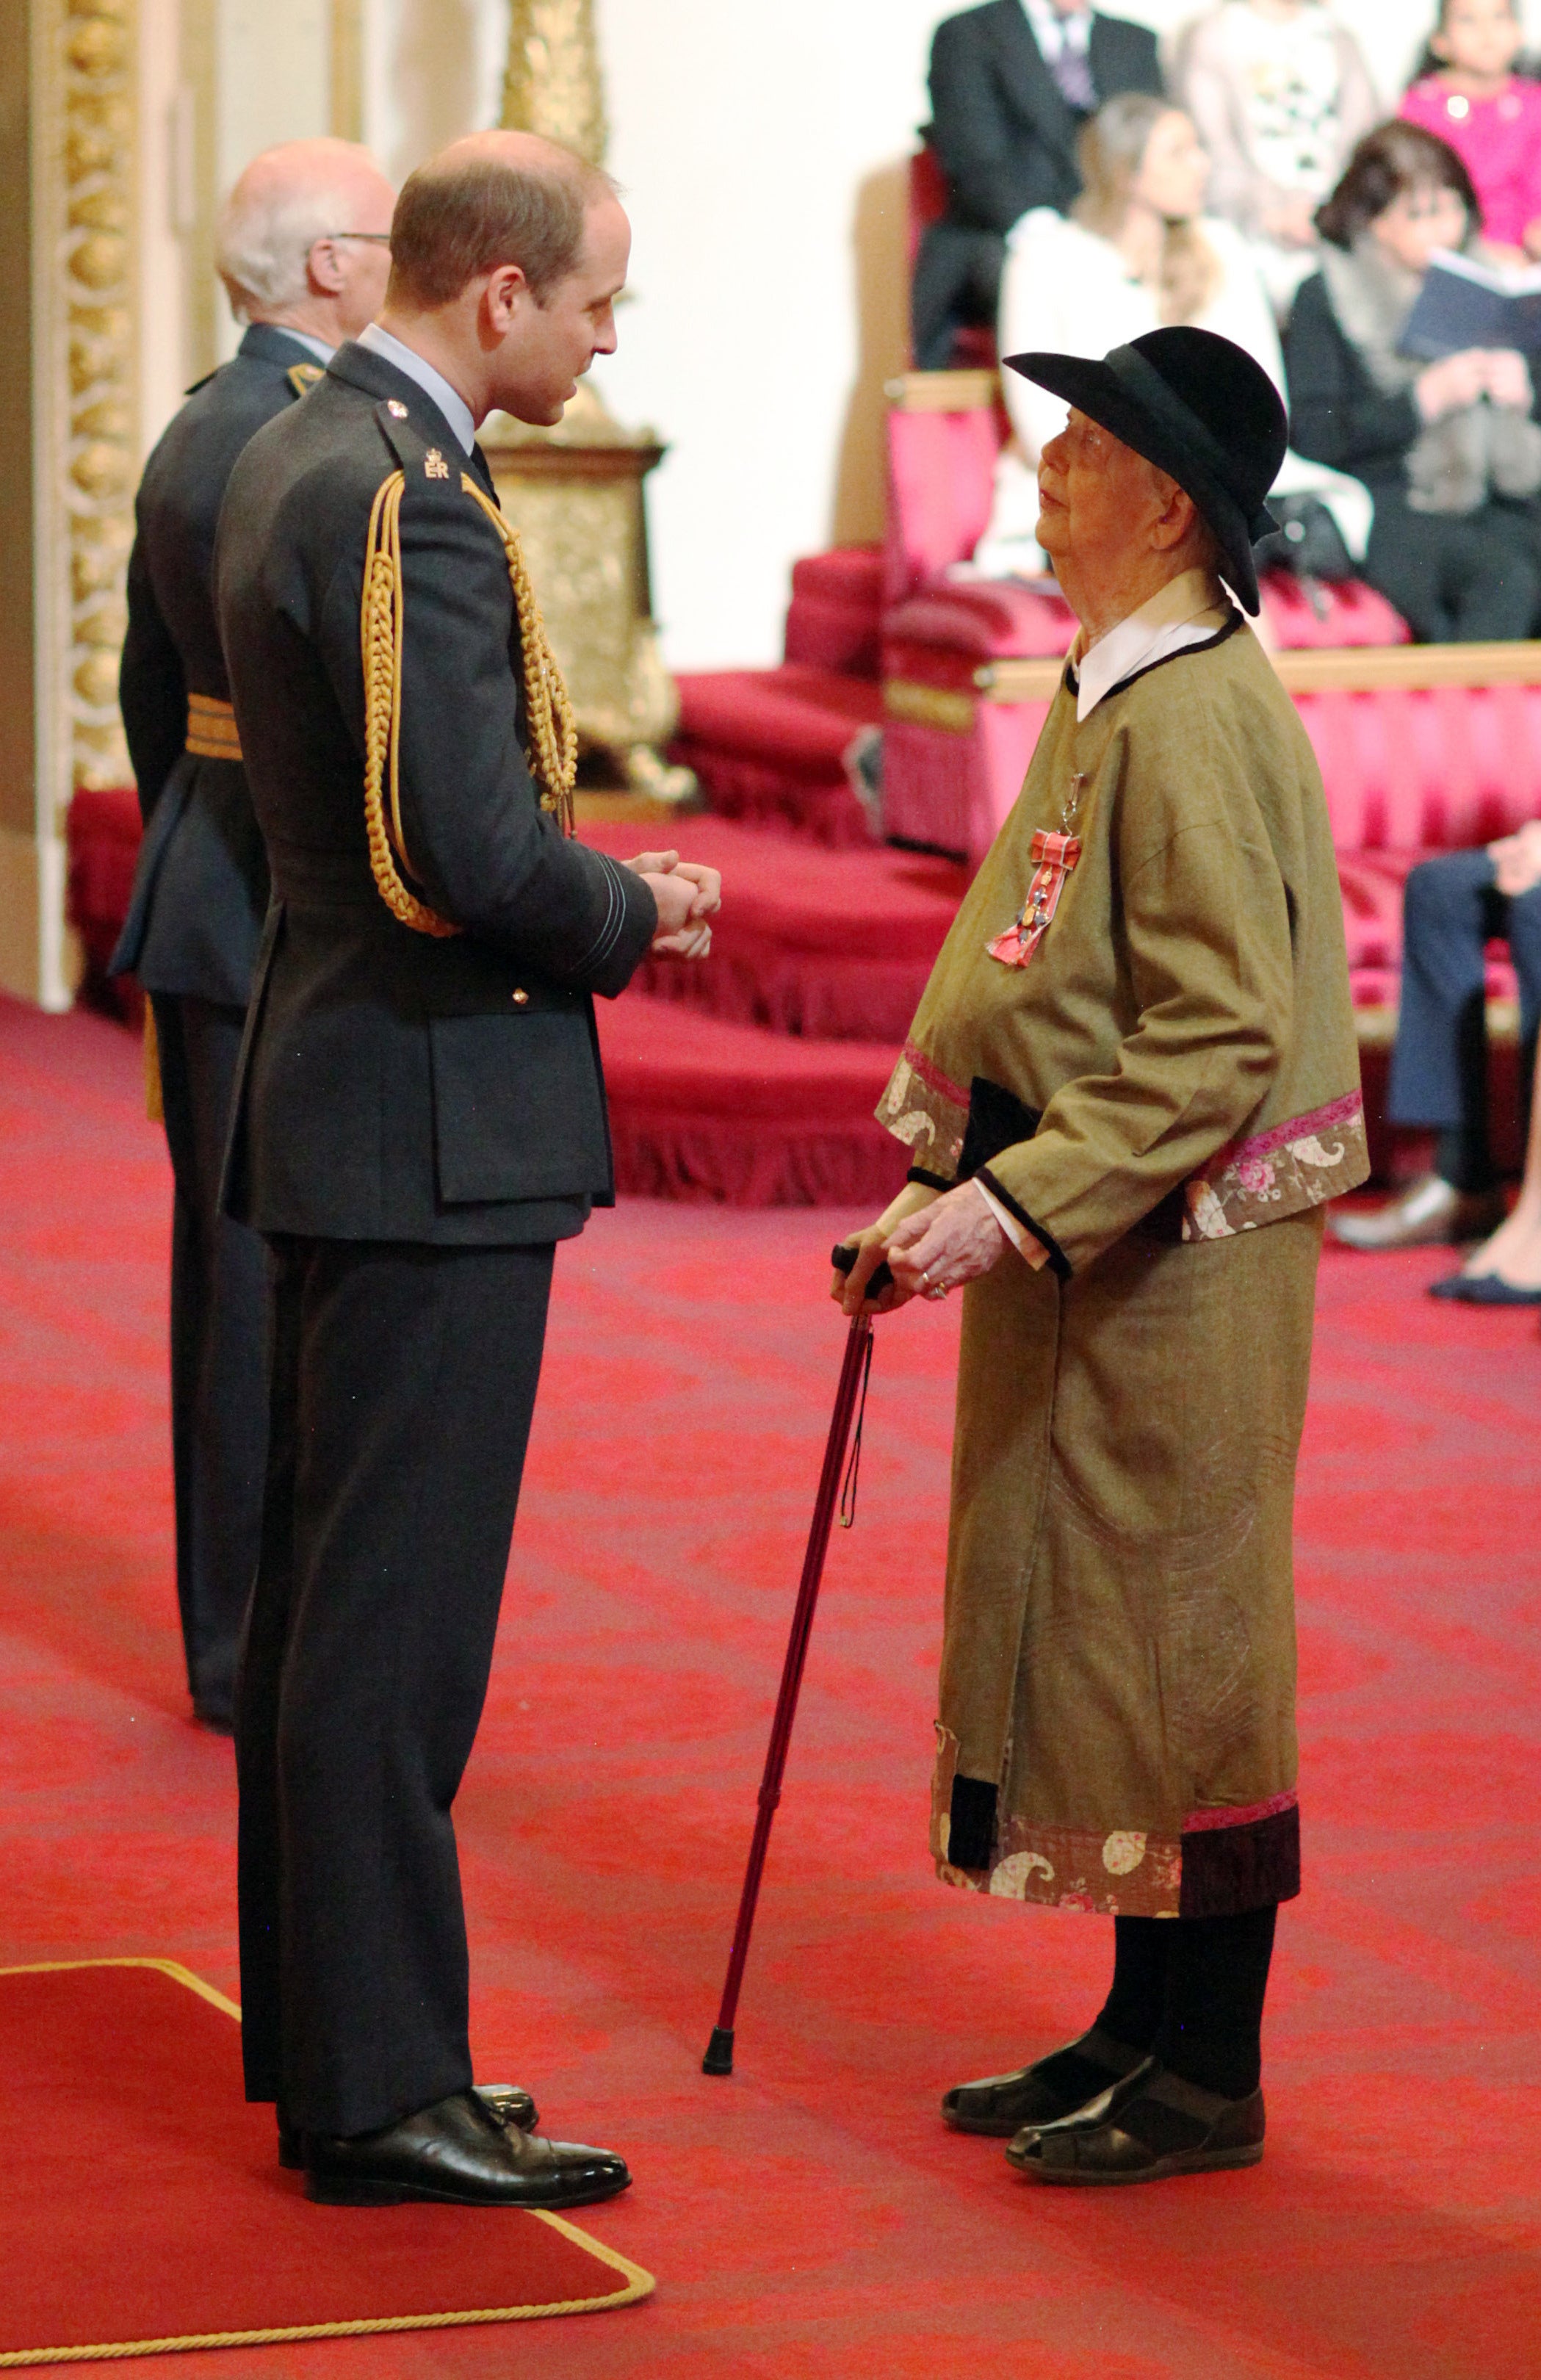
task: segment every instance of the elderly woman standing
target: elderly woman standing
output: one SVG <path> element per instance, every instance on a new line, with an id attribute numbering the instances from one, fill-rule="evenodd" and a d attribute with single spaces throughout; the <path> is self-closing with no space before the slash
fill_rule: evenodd
<path id="1" fill-rule="evenodd" d="M 1013 2163 L 1046 2181 L 1126 2181 L 1256 2162 L 1262 2150 L 1259 2031 L 1278 1903 L 1299 1890 L 1291 1527 L 1294 1463 L 1304 1408 L 1323 1202 L 1368 1171 L 1336 873 L 1319 772 L 1292 706 L 1220 580 L 1256 611 L 1252 550 L 1286 440 L 1282 406 L 1260 367 L 1213 333 L 1159 329 L 1096 361 L 1040 353 L 1008 359 L 1074 408 L 1042 457 L 1040 537 L 1082 626 L 1019 800 L 957 917 L 879 1113 L 915 1158 L 908 1188 L 869 1230 L 834 1293 L 854 1312 L 885 1254 L 898 1284 L 875 1301 L 880 1310 L 965 1284 L 932 1846 L 944 1882 L 1116 1918 L 1114 1986 L 1090 2032 L 1036 2065 L 950 2091 L 942 2112 L 957 2129 L 1009 2135 Z"/>

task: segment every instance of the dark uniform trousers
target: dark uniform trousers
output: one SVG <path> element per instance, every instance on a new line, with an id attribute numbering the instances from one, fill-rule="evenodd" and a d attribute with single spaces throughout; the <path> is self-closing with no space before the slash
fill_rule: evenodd
<path id="1" fill-rule="evenodd" d="M 232 1710 L 237 1641 L 257 1561 L 263 1472 L 268 1257 L 259 1234 L 219 1210 L 222 1165 L 246 1010 L 187 996 L 152 993 L 165 1130 L 174 1179 L 171 1288 L 171 1390 L 178 1604 L 191 1693 L 200 1713 L 223 1720 Z"/>
<path id="2" fill-rule="evenodd" d="M 276 1238 L 269 1463 L 260 1561 L 243 1648 L 237 1713 L 243 2040 L 248 2096 L 277 2100 L 302 2128 L 342 2134 L 368 2131 L 470 2086 L 466 1936 L 451 1811 L 483 1706 L 543 1342 L 553 1247 L 438 1245 Z"/>
<path id="3" fill-rule="evenodd" d="M 1498 892 L 1493 860 L 1480 848 L 1445 854 L 1411 870 L 1404 894 L 1404 942 L 1400 1014 L 1389 1080 L 1389 1114 L 1399 1124 L 1437 1129 L 1442 1136 L 1438 1169 L 1458 1189 L 1480 1192 L 1495 1180 L 1488 1138 L 1485 957 L 1487 941 L 1507 937 L 1521 989 L 1522 1097 L 1529 1091 L 1541 1002 L 1541 886 L 1513 899 Z"/>
<path id="4" fill-rule="evenodd" d="M 198 1712 L 218 1724 L 230 1722 L 237 1636 L 255 1567 L 265 1450 L 266 1251 L 255 1231 L 219 1211 L 220 1175 L 250 978 L 269 896 L 269 872 L 241 761 L 187 749 L 189 694 L 224 704 L 229 693 L 210 580 L 220 506 L 236 460 L 259 429 L 292 408 L 317 369 L 307 346 L 281 328 L 261 323 L 246 330 L 237 356 L 191 392 L 148 461 L 137 503 L 138 532 L 127 573 L 127 627 L 119 684 L 124 722 L 146 823 L 134 889 L 113 970 L 136 974 L 152 1002 L 174 1187 L 171 1366 L 178 1601 L 190 1690 Z"/>

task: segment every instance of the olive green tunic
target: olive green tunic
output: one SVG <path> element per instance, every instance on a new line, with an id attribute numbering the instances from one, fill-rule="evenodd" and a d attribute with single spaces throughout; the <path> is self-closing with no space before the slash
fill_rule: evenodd
<path id="1" fill-rule="evenodd" d="M 1309 1364 L 1321 1205 L 1368 1172 L 1338 881 L 1319 771 L 1296 712 L 1250 630 L 1233 614 L 1212 640 L 1148 666 L 1078 722 L 1071 672 L 1050 711 L 1025 786 L 947 938 L 879 1113 L 932 1183 L 957 1179 L 973 1087 L 982 1078 L 1042 1113 L 1035 1130 L 978 1170 L 1048 1256 L 1041 1270 L 1012 1253 L 965 1293 L 932 1837 L 942 1878 L 1011 1897 L 1119 1913 L 1216 1914 L 1258 1906 L 1299 1889 L 1291 1506 Z M 1025 900 L 1035 829 L 1059 829 L 1070 795 L 1082 854 L 1029 965 L 1009 968 L 986 953 Z"/>

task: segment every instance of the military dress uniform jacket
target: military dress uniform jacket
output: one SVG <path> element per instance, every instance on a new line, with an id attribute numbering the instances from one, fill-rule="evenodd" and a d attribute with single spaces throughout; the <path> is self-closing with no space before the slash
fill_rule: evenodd
<path id="1" fill-rule="evenodd" d="M 503 538 L 463 481 L 492 486 L 479 452 L 468 459 L 423 388 L 371 350 L 347 344 L 303 404 L 253 438 L 234 472 L 219 529 L 216 601 L 242 746 L 273 874 L 273 897 L 257 972 L 226 1171 L 226 1207 L 267 1234 L 490 1246 L 569 1237 L 613 1191 L 592 996 L 623 990 L 656 929 L 656 904 L 638 876 L 565 837 L 540 802 L 525 752 L 521 646 Z M 378 491 L 399 468 L 404 611 L 398 798 L 407 869 L 423 900 L 461 931 L 442 939 L 398 923 L 376 888 L 364 820 L 365 696 L 359 613 L 369 521 Z"/>
<path id="2" fill-rule="evenodd" d="M 212 569 L 217 520 L 231 469 L 253 433 L 296 401 L 320 370 L 306 345 L 275 325 L 248 327 L 235 358 L 194 388 L 149 457 L 137 500 L 137 534 L 127 573 L 128 620 L 120 672 L 120 703 L 146 831 L 127 917 L 112 962 L 113 972 L 134 972 L 148 990 L 244 1008 L 269 900 L 267 864 L 241 761 L 188 752 L 188 694 L 229 703 L 229 687 L 214 615 Z"/>

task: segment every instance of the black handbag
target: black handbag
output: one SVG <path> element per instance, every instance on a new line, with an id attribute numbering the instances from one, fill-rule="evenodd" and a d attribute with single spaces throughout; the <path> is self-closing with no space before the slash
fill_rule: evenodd
<path id="1" fill-rule="evenodd" d="M 1319 498 L 1310 495 L 1269 499 L 1269 508 L 1280 526 L 1254 547 L 1254 560 L 1258 572 L 1283 567 L 1298 579 L 1337 584 L 1356 577 L 1356 568 L 1331 512 Z"/>

